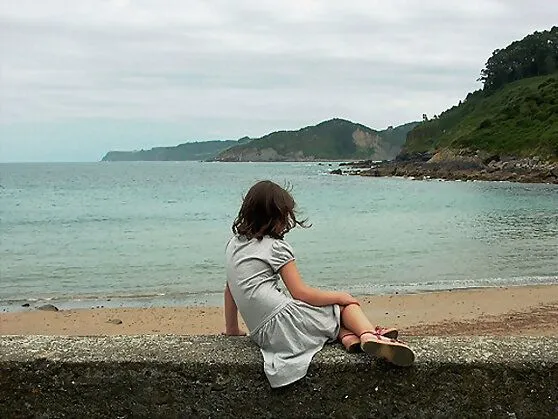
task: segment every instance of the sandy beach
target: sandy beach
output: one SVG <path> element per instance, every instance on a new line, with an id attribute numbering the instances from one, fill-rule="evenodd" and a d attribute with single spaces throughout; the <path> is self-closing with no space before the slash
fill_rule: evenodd
<path id="1" fill-rule="evenodd" d="M 401 295 L 361 296 L 362 306 L 374 324 L 399 327 L 403 337 L 413 335 L 499 335 L 558 336 L 558 284 L 534 286 L 485 288 Z M 54 312 L 39 311 L 32 307 L 25 311 L 0 313 L 0 335 L 26 335 L 31 334 L 54 335 L 117 335 L 140 334 L 177 334 L 182 335 L 199 334 L 204 335 L 221 333 L 223 325 L 223 312 L 221 307 L 112 308 L 77 309 Z"/>

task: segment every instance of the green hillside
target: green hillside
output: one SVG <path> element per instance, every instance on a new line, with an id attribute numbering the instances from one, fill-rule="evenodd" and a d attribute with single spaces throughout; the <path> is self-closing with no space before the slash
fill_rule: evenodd
<path id="1" fill-rule="evenodd" d="M 191 160 L 195 161 L 212 159 L 220 152 L 232 146 L 249 141 L 246 137 L 238 141 L 207 141 L 186 143 L 171 147 L 156 147 L 148 150 L 128 151 L 110 151 L 103 157 L 102 161 L 186 161 Z"/>
<path id="2" fill-rule="evenodd" d="M 273 148 L 280 154 L 286 155 L 290 153 L 301 151 L 307 156 L 312 155 L 326 159 L 345 158 L 359 154 L 363 154 L 368 151 L 363 150 L 359 150 L 353 140 L 353 132 L 357 129 L 374 136 L 376 132 L 365 126 L 340 119 L 333 119 L 313 126 L 309 126 L 296 131 L 280 131 L 271 133 L 244 145 L 235 147 L 229 151 L 239 151 L 249 149 L 258 149 Z"/>
<path id="3" fill-rule="evenodd" d="M 331 160 L 376 158 L 381 160 L 394 158 L 400 150 L 407 134 L 417 123 L 410 123 L 380 131 L 373 130 L 363 125 L 340 119 L 333 119 L 314 126 L 306 127 L 296 131 L 281 131 L 272 133 L 258 139 L 244 137 L 237 141 L 207 141 L 186 143 L 171 147 L 156 147 L 148 150 L 128 151 L 109 151 L 101 161 L 184 161 L 188 160 L 257 161 L 313 160 L 318 159 Z"/>
<path id="4" fill-rule="evenodd" d="M 390 128 L 379 132 L 360 124 L 341 119 L 332 119 L 313 126 L 309 126 L 295 131 L 278 131 L 253 140 L 246 144 L 236 146 L 226 150 L 217 156 L 216 160 L 233 161 L 247 161 L 315 160 L 366 159 L 372 158 L 387 159 L 395 157 L 405 140 L 407 132 L 417 124 L 411 123 L 395 128 Z"/>
<path id="5" fill-rule="evenodd" d="M 469 95 L 463 103 L 446 111 L 436 118 L 422 123 L 411 131 L 408 135 L 404 150 L 409 153 L 416 152 L 431 151 L 442 148 L 461 149 L 478 149 L 496 153 L 514 155 L 523 157 L 537 155 L 552 158 L 558 157 L 558 74 L 554 75 L 537 77 L 517 81 L 506 85 L 497 91 L 488 95 L 482 90 Z"/>
<path id="6" fill-rule="evenodd" d="M 495 51 L 482 71 L 480 80 L 484 83 L 483 89 L 469 94 L 464 101 L 431 120 L 425 121 L 409 132 L 402 154 L 447 149 L 458 149 L 479 150 L 506 155 L 524 157 L 538 155 L 551 160 L 558 159 L 558 75 L 557 71 L 558 55 L 558 27 L 554 27 L 549 31 L 537 32 L 513 43 L 505 49 Z"/>

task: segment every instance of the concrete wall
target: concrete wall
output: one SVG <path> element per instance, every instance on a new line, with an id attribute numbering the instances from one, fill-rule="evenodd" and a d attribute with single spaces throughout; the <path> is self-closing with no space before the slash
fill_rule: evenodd
<path id="1" fill-rule="evenodd" d="M 417 364 L 410 369 L 398 369 L 360 354 L 347 354 L 337 345 L 328 346 L 315 357 L 307 378 L 285 389 L 271 390 L 263 374 L 260 354 L 247 338 L 157 336 L 88 337 L 3 336 L 0 340 L 0 418 L 37 417 L 43 418 L 74 417 L 271 417 L 472 417 L 533 418 L 558 417 L 558 338 L 414 338 L 409 341 L 417 353 Z"/>

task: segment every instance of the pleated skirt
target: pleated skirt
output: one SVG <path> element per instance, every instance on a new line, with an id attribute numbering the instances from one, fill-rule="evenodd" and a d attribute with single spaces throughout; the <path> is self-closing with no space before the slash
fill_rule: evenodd
<path id="1" fill-rule="evenodd" d="M 334 305 L 315 307 L 298 300 L 293 300 L 251 335 L 251 339 L 260 347 L 264 362 L 264 371 L 272 388 L 282 387 L 303 378 L 306 374 L 310 363 L 314 355 L 321 350 L 326 343 L 335 341 L 339 333 L 340 327 L 340 306 Z"/>

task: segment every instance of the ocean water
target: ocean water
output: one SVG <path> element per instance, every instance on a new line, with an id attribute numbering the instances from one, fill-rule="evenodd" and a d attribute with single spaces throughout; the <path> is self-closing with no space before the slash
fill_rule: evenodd
<path id="1" fill-rule="evenodd" d="M 357 294 L 409 292 L 471 287 L 558 283 L 558 187 L 554 185 L 472 182 L 415 181 L 396 178 L 369 178 L 328 175 L 329 163 L 257 163 L 129 162 L 123 163 L 41 164 L 0 164 L 0 308 L 13 311 L 26 302 L 37 304 L 48 301 L 64 307 L 220 304 L 225 280 L 224 247 L 231 234 L 230 227 L 240 205 L 242 195 L 255 181 L 268 178 L 282 184 L 290 183 L 301 213 L 313 224 L 309 229 L 294 229 L 286 238 L 293 245 L 301 273 L 308 283 L 330 289 L 342 289 Z"/>

